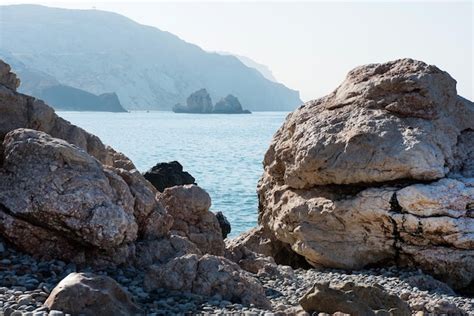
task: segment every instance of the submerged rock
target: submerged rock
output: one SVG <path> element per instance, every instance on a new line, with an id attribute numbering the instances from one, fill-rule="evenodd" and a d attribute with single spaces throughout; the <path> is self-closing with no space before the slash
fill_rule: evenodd
<path id="1" fill-rule="evenodd" d="M 107 316 L 124 315 L 140 315 L 144 313 L 132 301 L 130 294 L 124 290 L 121 286 L 110 277 L 95 275 L 91 273 L 71 273 L 58 284 L 52 291 L 45 303 L 50 310 L 57 310 L 74 315 L 84 315 L 88 316 L 101 315 Z"/>
<path id="2" fill-rule="evenodd" d="M 159 163 L 143 174 L 146 180 L 147 179 L 159 192 L 163 192 L 167 188 L 179 185 L 192 184 L 196 184 L 195 179 L 192 175 L 187 172 L 183 171 L 183 167 L 178 161 L 174 161 L 167 163 Z"/>
<path id="3" fill-rule="evenodd" d="M 459 288 L 467 287 L 474 281 L 474 219 L 472 215 L 474 196 L 472 133 L 474 129 L 474 104 L 456 95 L 456 82 L 444 71 L 419 61 L 402 59 L 396 61 L 359 67 L 351 71 L 344 82 L 330 95 L 307 103 L 289 115 L 274 137 L 264 159 L 265 170 L 258 187 L 260 206 L 259 222 L 265 235 L 244 238 L 242 242 L 266 249 L 267 253 L 276 256 L 275 251 L 285 244 L 294 252 L 302 256 L 313 266 L 349 269 L 359 269 L 366 266 L 393 263 L 403 266 L 416 266 Z"/>

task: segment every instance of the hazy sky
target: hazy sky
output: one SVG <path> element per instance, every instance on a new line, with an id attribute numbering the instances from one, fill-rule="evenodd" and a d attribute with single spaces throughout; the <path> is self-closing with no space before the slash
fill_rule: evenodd
<path id="1" fill-rule="evenodd" d="M 458 82 L 458 93 L 470 99 L 474 99 L 473 25 L 474 7 L 473 1 L 456 2 L 452 1 L 440 2 L 384 2 L 380 1 L 364 2 L 248 2 L 215 1 L 211 2 L 189 1 L 185 2 L 143 1 L 27 1 L 57 7 L 89 9 L 93 8 L 120 13 L 142 24 L 151 25 L 170 32 L 189 42 L 196 44 L 209 51 L 225 51 L 246 56 L 270 67 L 277 79 L 288 86 L 300 91 L 303 100 L 313 99 L 329 93 L 342 81 L 349 70 L 361 64 L 380 62 L 406 57 L 422 60 L 449 72 Z M 27 2 L 3 0 L 2 4 Z"/>

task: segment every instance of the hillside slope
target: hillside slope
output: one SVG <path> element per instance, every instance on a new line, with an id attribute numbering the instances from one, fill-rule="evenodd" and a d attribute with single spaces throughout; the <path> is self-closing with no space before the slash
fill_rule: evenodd
<path id="1" fill-rule="evenodd" d="M 219 99 L 229 94 L 237 96 L 245 107 L 255 111 L 264 110 L 291 110 L 301 103 L 298 92 L 290 89 L 281 84 L 269 81 L 253 69 L 246 66 L 235 57 L 206 52 L 197 46 L 186 42 L 171 34 L 152 27 L 141 25 L 123 16 L 113 13 L 95 10 L 67 10 L 34 5 L 0 6 L 1 27 L 0 48 L 29 67 L 50 75 L 62 84 L 97 94 L 115 91 L 126 109 L 169 109 L 176 103 L 183 102 L 189 94 L 198 89 L 205 88 L 209 91 L 213 99 Z M 0 56 L 8 62 L 8 58 Z"/>

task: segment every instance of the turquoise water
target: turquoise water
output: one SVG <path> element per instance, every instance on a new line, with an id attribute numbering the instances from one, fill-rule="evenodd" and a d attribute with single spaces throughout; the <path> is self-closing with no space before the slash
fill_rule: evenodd
<path id="1" fill-rule="evenodd" d="M 222 211 L 232 224 L 232 237 L 256 225 L 258 208 L 256 189 L 257 182 L 263 171 L 262 160 L 273 135 L 283 122 L 287 114 L 286 112 L 259 112 L 248 115 L 227 115 L 177 114 L 170 112 L 143 112 L 121 113 L 89 112 L 58 112 L 59 115 L 75 124 L 100 137 L 103 142 L 126 154 L 135 164 L 140 171 L 145 171 L 157 163 L 176 160 L 182 164 L 185 170 L 189 172 L 196 178 L 196 182 L 212 196 L 212 211 Z"/>

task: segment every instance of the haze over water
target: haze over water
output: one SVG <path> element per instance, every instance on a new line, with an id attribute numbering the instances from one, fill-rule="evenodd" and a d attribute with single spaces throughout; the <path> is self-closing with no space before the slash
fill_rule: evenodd
<path id="1" fill-rule="evenodd" d="M 231 223 L 232 227 L 231 236 L 235 236 L 257 224 L 258 203 L 256 192 L 257 182 L 263 171 L 262 161 L 273 135 L 282 124 L 287 114 L 286 112 L 257 112 L 250 115 L 221 115 L 177 114 L 170 112 L 142 112 L 120 113 L 90 112 L 57 112 L 60 116 L 96 135 L 105 143 L 126 154 L 142 173 L 159 162 L 179 161 L 188 172 L 196 178 L 196 182 L 210 194 L 212 199 L 212 211 L 222 211 Z"/>

